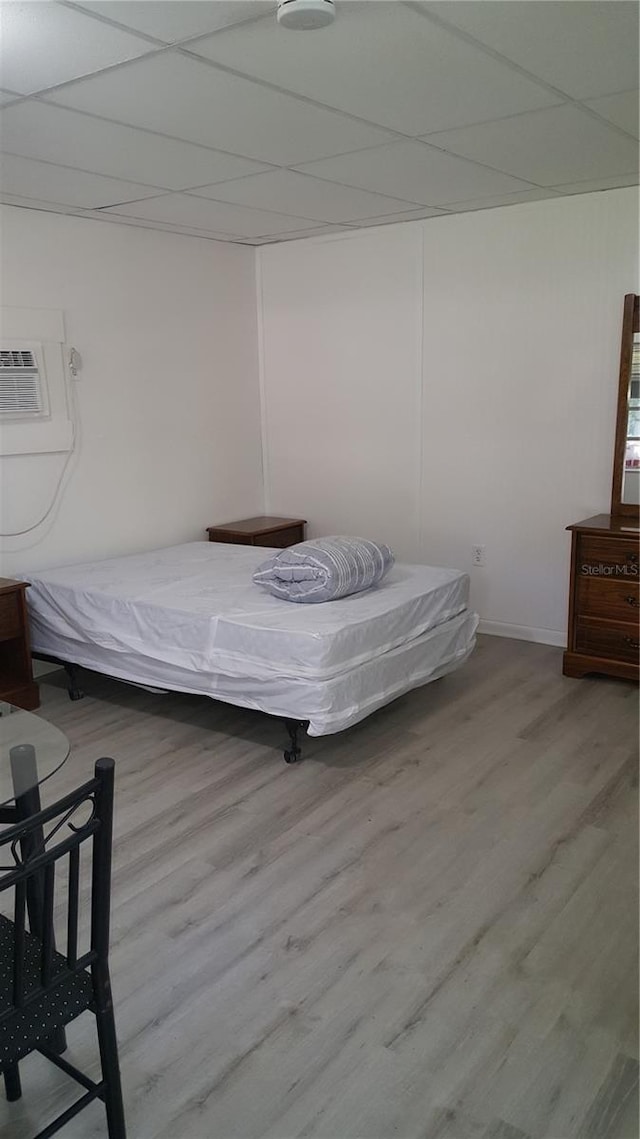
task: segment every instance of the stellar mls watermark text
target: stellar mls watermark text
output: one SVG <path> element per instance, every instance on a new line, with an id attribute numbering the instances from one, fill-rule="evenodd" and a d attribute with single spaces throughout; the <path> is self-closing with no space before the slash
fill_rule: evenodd
<path id="1" fill-rule="evenodd" d="M 640 572 L 640 568 L 638 564 L 601 564 L 583 564 L 581 567 L 581 574 L 585 576 L 630 578 L 638 578 Z"/>

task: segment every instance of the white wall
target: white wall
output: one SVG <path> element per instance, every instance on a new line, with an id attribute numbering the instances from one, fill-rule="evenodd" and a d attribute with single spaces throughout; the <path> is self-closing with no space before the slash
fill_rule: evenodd
<path id="1" fill-rule="evenodd" d="M 52 519 L 29 536 L 3 540 L 2 572 L 53 565 L 203 538 L 206 525 L 262 511 L 263 505 L 253 249 L 184 236 L 10 207 L 2 207 L 2 305 L 64 310 L 67 341 L 80 352 L 84 366 L 75 388 L 81 428 L 81 450 L 73 456 L 64 493 Z M 0 459 L 2 531 L 21 529 L 36 519 L 48 505 L 63 459 L 37 456 Z"/>
<path id="2" fill-rule="evenodd" d="M 565 631 L 569 543 L 565 525 L 609 508 L 623 294 L 638 291 L 637 190 L 624 189 L 445 217 L 357 233 L 272 246 L 259 250 L 261 349 L 267 508 L 309 518 L 311 534 L 351 530 L 391 541 L 402 558 L 470 569 L 471 544 L 486 544 L 486 567 L 472 570 L 472 600 L 489 630 L 562 644 Z"/>
<path id="3" fill-rule="evenodd" d="M 421 304 L 420 294 L 421 256 L 413 226 L 379 228 L 363 239 L 306 244 L 298 242 L 272 246 L 261 259 L 265 454 L 268 507 L 286 515 L 295 511 L 310 522 L 309 534 L 361 531 L 369 535 L 380 534 L 406 556 L 417 553 L 419 493 L 418 434 L 421 392 L 416 381 L 420 366 Z"/>

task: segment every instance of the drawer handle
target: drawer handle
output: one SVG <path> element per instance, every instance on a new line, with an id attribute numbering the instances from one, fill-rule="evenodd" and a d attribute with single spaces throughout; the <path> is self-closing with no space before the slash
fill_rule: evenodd
<path id="1" fill-rule="evenodd" d="M 630 646 L 635 649 L 640 649 L 640 641 L 635 639 L 630 636 L 624 636 L 624 641 Z"/>
<path id="2" fill-rule="evenodd" d="M 639 604 L 637 597 L 632 595 L 625 598 L 626 602 L 631 606 L 637 608 Z"/>

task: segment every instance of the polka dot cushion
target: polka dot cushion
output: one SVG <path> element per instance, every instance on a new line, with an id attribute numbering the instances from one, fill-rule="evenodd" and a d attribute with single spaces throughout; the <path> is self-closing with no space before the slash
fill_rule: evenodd
<path id="1" fill-rule="evenodd" d="M 0 1068 L 25 1056 L 57 1029 L 67 1024 L 89 1007 L 92 1001 L 91 979 L 88 973 L 68 974 L 66 960 L 59 953 L 54 954 L 52 987 L 21 1009 L 15 1009 L 12 1004 L 13 992 L 14 924 L 0 914 Z M 25 949 L 24 992 L 26 998 L 40 987 L 41 943 L 27 931 Z"/>

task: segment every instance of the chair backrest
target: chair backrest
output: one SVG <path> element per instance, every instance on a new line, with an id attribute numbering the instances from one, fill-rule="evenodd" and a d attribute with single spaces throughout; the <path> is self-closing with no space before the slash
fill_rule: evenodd
<path id="1" fill-rule="evenodd" d="M 114 772 L 114 760 L 105 758 L 97 760 L 93 778 L 51 806 L 0 832 L 0 907 L 6 891 L 14 889 L 12 999 L 9 1008 L 0 1012 L 0 1022 L 15 1009 L 27 1007 L 67 976 L 108 963 Z M 78 951 L 81 847 L 92 847 L 89 949 L 80 955 Z M 66 945 L 56 951 L 54 927 L 54 904 L 56 892 L 56 871 L 64 860 L 67 864 L 68 874 L 66 893 Z M 34 980 L 33 957 L 36 951 L 39 957 L 36 984 Z M 31 931 L 26 930 L 26 911 L 29 911 Z"/>

